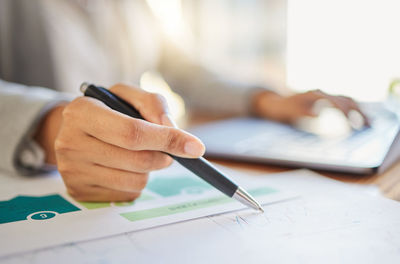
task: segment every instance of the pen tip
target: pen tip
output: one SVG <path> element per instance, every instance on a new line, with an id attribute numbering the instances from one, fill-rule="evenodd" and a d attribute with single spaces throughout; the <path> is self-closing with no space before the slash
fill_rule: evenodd
<path id="1" fill-rule="evenodd" d="M 261 213 L 264 213 L 265 212 L 263 208 L 261 207 L 258 208 Z"/>

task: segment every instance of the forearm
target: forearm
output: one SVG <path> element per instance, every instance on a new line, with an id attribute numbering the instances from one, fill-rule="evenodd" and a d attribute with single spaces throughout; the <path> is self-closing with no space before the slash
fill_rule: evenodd
<path id="1" fill-rule="evenodd" d="M 188 56 L 176 48 L 171 45 L 166 45 L 160 64 L 158 69 L 174 91 L 181 95 L 191 110 L 212 113 L 235 115 L 247 115 L 253 112 L 253 97 L 256 92 L 268 90 L 265 88 L 261 88 L 257 85 L 245 83 L 240 83 L 227 78 L 222 78 L 194 61 Z"/>

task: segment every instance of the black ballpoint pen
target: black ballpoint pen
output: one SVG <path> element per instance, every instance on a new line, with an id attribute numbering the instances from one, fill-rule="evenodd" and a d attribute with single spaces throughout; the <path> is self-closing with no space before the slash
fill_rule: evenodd
<path id="1" fill-rule="evenodd" d="M 205 159 L 203 157 L 192 159 L 179 157 L 166 153 L 186 168 L 228 196 L 237 200 L 247 206 L 263 212 L 264 211 L 258 202 L 248 193 L 225 176 L 221 172 Z M 125 101 L 105 88 L 94 85 L 93 84 L 83 83 L 80 87 L 81 92 L 86 96 L 94 98 L 99 100 L 106 104 L 109 107 L 117 111 L 132 117 L 140 119 L 144 119 L 141 115 L 135 108 Z"/>

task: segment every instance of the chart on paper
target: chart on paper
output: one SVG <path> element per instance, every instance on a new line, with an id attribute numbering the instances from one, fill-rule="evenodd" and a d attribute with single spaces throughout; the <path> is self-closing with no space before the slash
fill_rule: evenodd
<path id="1" fill-rule="evenodd" d="M 8 242 L 0 246 L 0 256 L 57 245 L 93 239 L 188 220 L 245 208 L 242 204 L 224 195 L 198 177 L 176 164 L 171 168 L 157 172 L 151 175 L 148 183 L 140 198 L 132 202 L 111 203 L 113 202 L 95 203 L 77 202 L 66 194 L 61 178 L 58 174 L 48 177 L 30 179 L 21 177 L 2 177 L 0 200 L 0 237 L 6 237 Z M 294 197 L 294 195 L 268 185 L 264 180 L 254 179 L 235 173 L 235 180 L 245 187 L 252 195 L 262 203 L 276 202 Z M 40 239 L 36 236 L 40 233 Z"/>

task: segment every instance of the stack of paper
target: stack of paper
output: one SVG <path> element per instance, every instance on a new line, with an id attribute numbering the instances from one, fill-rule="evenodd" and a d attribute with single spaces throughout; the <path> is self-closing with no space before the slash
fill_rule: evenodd
<path id="1" fill-rule="evenodd" d="M 293 263 L 400 263 L 400 203 L 375 195 L 371 195 L 371 189 L 335 181 L 306 170 L 258 176 L 248 176 L 229 171 L 233 178 L 240 181 L 263 201 L 265 213 L 261 214 L 248 209 L 227 213 L 222 212 L 240 209 L 240 205 L 226 200 L 195 178 L 185 181 L 177 168 L 165 171 L 151 180 L 145 197 L 135 205 L 80 204 L 61 196 L 81 210 L 58 214 L 54 217 L 46 220 L 25 220 L 0 225 L 0 237 L 2 254 L 7 256 L 0 258 L 5 263 L 126 263 L 130 262 L 141 263 Z M 60 240 L 53 241 L 56 245 L 49 248 L 9 255 L 10 252 L 19 252 L 15 237 L 19 240 L 21 247 L 27 249 L 26 244 L 35 244 L 39 249 L 44 243 L 47 247 L 52 243 L 51 239 L 58 239 L 64 236 L 68 237 L 68 243 L 60 245 Z M 99 239 L 95 234 L 99 233 L 104 226 L 109 226 L 111 230 L 116 230 L 113 225 L 123 225 L 122 234 Z M 153 226 L 190 219 L 197 218 L 188 221 L 131 232 L 145 222 L 153 223 Z M 21 181 L 22 185 L 27 184 L 33 186 L 44 179 Z M 46 179 L 49 183 L 54 180 L 54 187 L 59 185 L 57 176 Z M 18 228 L 9 233 L 4 227 L 10 227 L 19 222 Z M 25 186 L 15 190 L 20 194 L 24 194 Z M 73 236 L 81 238 L 87 237 L 87 241 L 73 240 Z M 152 206 L 146 205 L 145 200 L 152 201 Z M 59 236 L 48 235 L 54 232 L 60 232 Z M 173 214 L 164 214 L 172 210 L 178 210 Z M 153 208 L 161 208 L 156 214 Z M 12 197 L 1 197 L 3 201 Z M 167 189 L 166 184 L 173 182 Z M 30 229 L 34 226 L 36 233 Z M 138 216 L 135 212 L 141 212 Z"/>

